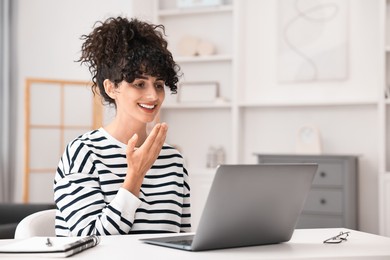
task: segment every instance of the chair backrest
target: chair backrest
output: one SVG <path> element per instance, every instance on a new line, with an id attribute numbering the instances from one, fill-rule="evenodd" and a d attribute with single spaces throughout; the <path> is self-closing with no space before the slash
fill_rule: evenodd
<path id="1" fill-rule="evenodd" d="M 50 210 L 45 210 L 37 212 L 27 216 L 23 220 L 19 222 L 15 231 L 15 239 L 20 239 L 27 238 L 35 236 L 48 236 L 50 237 L 55 236 L 55 223 L 56 209 L 48 209 Z"/>

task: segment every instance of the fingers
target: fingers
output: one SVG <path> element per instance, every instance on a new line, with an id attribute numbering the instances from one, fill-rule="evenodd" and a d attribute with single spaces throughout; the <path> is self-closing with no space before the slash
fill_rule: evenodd
<path id="1" fill-rule="evenodd" d="M 154 141 L 149 149 L 158 154 L 159 154 L 160 151 L 165 141 L 168 129 L 168 127 L 166 123 L 162 123 L 156 137 L 155 137 Z"/>
<path id="2" fill-rule="evenodd" d="M 132 154 L 134 152 L 136 144 L 138 139 L 138 135 L 136 134 L 135 134 L 129 139 L 126 151 L 126 155 L 128 156 Z"/>
<path id="3" fill-rule="evenodd" d="M 155 139 L 155 141 L 161 141 L 161 139 L 164 143 L 165 141 L 165 139 L 168 128 L 168 125 L 165 123 L 161 123 L 160 126 L 159 131 L 158 129 L 157 135 Z"/>
<path id="4" fill-rule="evenodd" d="M 167 124 L 163 123 L 155 126 L 150 134 L 142 145 L 136 150 L 135 149 L 137 143 L 139 139 L 138 135 L 135 134 L 129 139 L 126 151 L 126 155 L 128 168 L 126 177 L 125 186 L 128 190 L 130 190 L 135 194 L 139 192 L 139 188 L 142 183 L 145 174 L 152 166 L 155 161 L 158 157 L 165 140 L 168 128 Z M 134 191 L 134 184 L 137 189 L 138 190 Z"/>
<path id="5" fill-rule="evenodd" d="M 160 147 L 157 149 L 161 149 L 161 147 L 165 141 L 166 136 L 168 128 L 168 125 L 165 123 L 159 123 L 154 126 L 154 127 L 142 146 L 147 150 L 155 150 L 155 147 Z"/>

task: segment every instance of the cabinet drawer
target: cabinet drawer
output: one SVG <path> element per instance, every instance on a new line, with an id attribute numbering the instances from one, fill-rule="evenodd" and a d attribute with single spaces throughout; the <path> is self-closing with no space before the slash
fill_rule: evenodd
<path id="1" fill-rule="evenodd" d="M 259 156 L 258 159 L 259 163 L 318 163 L 318 169 L 313 182 L 314 185 L 320 185 L 343 186 L 343 178 L 345 173 L 345 169 L 343 167 L 343 163 L 339 161 L 335 160 L 332 161 L 314 157 L 314 158 L 302 156 L 303 157 L 283 157 L 273 156 L 269 157 L 269 156 L 265 157 Z"/>
<path id="2" fill-rule="evenodd" d="M 343 220 L 342 216 L 334 216 L 318 215 L 302 214 L 300 217 L 297 225 L 296 228 L 329 228 L 344 227 Z"/>
<path id="3" fill-rule="evenodd" d="M 312 189 L 309 194 L 306 201 L 304 208 L 304 212 L 317 212 L 330 213 L 341 214 L 343 211 L 343 194 L 341 190 L 328 190 Z"/>
<path id="4" fill-rule="evenodd" d="M 329 185 L 342 186 L 343 184 L 343 166 L 342 164 L 332 163 L 319 163 L 317 172 L 313 181 L 313 185 Z"/>

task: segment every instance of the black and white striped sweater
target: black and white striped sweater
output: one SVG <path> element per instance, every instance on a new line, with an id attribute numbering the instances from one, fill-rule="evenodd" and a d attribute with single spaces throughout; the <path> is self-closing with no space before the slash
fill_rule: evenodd
<path id="1" fill-rule="evenodd" d="M 139 198 L 121 187 L 127 172 L 126 145 L 113 138 L 104 129 L 100 128 L 78 137 L 67 146 L 58 166 L 54 182 L 54 198 L 57 206 L 56 223 L 55 227 L 57 236 L 82 236 L 94 234 L 103 235 L 175 232 L 187 232 L 191 230 L 190 198 L 190 189 L 188 181 L 188 174 L 185 168 L 183 159 L 179 152 L 171 146 L 164 144 L 159 156 L 152 167 L 147 173 L 144 179 Z"/>

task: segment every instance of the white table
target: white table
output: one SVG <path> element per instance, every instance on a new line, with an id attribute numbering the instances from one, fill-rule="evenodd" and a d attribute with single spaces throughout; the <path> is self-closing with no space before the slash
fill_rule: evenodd
<path id="1" fill-rule="evenodd" d="M 237 248 L 216 250 L 197 252 L 189 252 L 146 244 L 139 241 L 140 238 L 162 235 L 137 235 L 109 236 L 101 238 L 101 242 L 98 246 L 71 257 L 71 259 L 91 259 L 95 260 L 134 259 L 153 259 L 162 260 L 166 259 L 173 260 L 178 259 L 182 260 L 201 259 L 225 260 L 262 259 L 319 259 L 323 260 L 328 259 L 390 259 L 390 238 L 348 229 L 333 228 L 335 229 L 297 229 L 289 242 L 280 244 Z M 347 241 L 337 244 L 323 244 L 324 240 L 336 235 L 341 231 L 351 231 Z M 25 259 L 28 257 L 13 256 L 9 257 L 7 254 L 7 259 Z M 14 240 L 0 240 L 0 245 L 12 242 Z M 46 257 L 40 259 L 52 259 Z M 5 257 L 0 255 L 0 259 Z M 30 257 L 27 259 L 34 259 Z"/>

